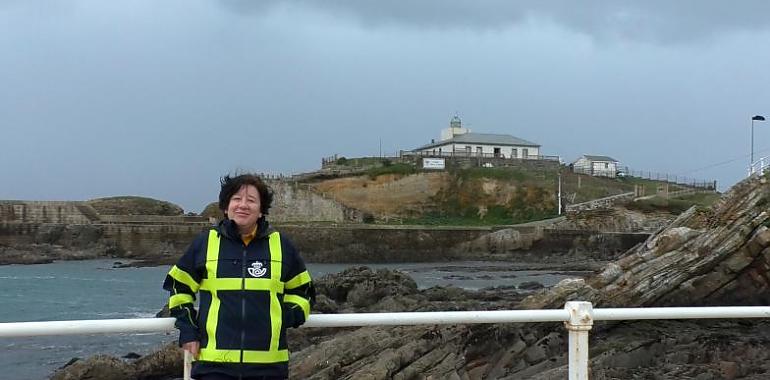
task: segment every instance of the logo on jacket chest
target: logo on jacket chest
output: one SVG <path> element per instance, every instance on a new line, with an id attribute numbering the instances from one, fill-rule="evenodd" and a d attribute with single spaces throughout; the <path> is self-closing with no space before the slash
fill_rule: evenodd
<path id="1" fill-rule="evenodd" d="M 247 270 L 250 276 L 255 277 L 262 277 L 266 274 L 267 270 L 267 268 L 263 267 L 263 263 L 259 261 L 255 261 L 257 262 L 252 263 L 250 267 Z"/>

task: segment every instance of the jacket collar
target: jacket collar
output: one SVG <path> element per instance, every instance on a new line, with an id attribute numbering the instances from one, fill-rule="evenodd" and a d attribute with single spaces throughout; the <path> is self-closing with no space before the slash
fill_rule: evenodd
<path id="1" fill-rule="evenodd" d="M 236 223 L 228 218 L 226 218 L 219 222 L 218 226 L 216 227 L 219 235 L 228 239 L 240 241 L 241 239 Z M 266 237 L 274 231 L 263 215 L 257 222 L 257 234 L 254 240 L 262 239 Z"/>

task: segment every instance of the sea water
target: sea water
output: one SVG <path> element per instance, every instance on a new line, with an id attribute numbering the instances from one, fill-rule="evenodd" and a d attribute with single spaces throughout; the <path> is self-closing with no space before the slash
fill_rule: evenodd
<path id="1" fill-rule="evenodd" d="M 169 266 L 133 268 L 113 268 L 113 260 L 55 262 L 50 264 L 0 266 L 0 322 L 10 322 L 154 317 L 167 301 L 168 294 L 160 288 Z M 177 339 L 176 333 L 146 333 L 142 334 L 122 334 L 17 338 L 0 338 L 0 379 L 45 379 L 74 357 L 84 358 L 100 353 L 121 357 L 130 352 L 146 355 L 163 344 Z M 549 271 L 522 271 L 508 263 L 472 262 L 450 263 L 408 263 L 367 265 L 374 269 L 387 268 L 400 270 L 410 275 L 421 289 L 436 285 L 452 285 L 469 289 L 503 285 L 515 285 L 525 281 L 537 281 L 547 286 L 569 276 Z M 341 271 L 350 266 L 346 264 L 311 264 L 307 267 L 314 278 Z"/>

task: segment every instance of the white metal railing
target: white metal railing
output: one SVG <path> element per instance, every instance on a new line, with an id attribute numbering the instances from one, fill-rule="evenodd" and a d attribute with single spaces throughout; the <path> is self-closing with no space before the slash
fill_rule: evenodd
<path id="1" fill-rule="evenodd" d="M 499 323 L 564 322 L 569 332 L 569 380 L 588 380 L 588 333 L 591 329 L 594 321 L 670 319 L 770 318 L 770 306 L 730 307 L 678 307 L 656 308 L 603 308 L 593 309 L 590 302 L 572 301 L 566 303 L 564 309 L 432 312 L 328 314 L 313 314 L 302 327 L 352 327 L 361 326 Z M 174 318 L 145 318 L 139 319 L 79 320 L 73 321 L 21 322 L 0 323 L 0 338 L 32 336 L 71 335 L 109 333 L 133 333 L 170 331 L 174 329 Z M 185 351 L 184 379 L 190 379 L 191 356 Z"/>
<path id="2" fill-rule="evenodd" d="M 766 156 L 768 157 L 763 157 L 756 161 L 751 164 L 748 169 L 748 176 L 756 174 L 761 174 L 770 167 L 770 156 Z"/>

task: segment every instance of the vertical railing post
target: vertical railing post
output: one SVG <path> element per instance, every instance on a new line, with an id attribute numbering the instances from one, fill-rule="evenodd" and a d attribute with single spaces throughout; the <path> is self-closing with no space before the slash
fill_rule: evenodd
<path id="1" fill-rule="evenodd" d="M 565 309 L 569 312 L 570 320 L 565 322 L 565 326 L 569 331 L 569 380 L 588 380 L 588 354 L 589 344 L 588 336 L 593 324 L 593 311 L 591 302 L 577 301 L 570 301 L 565 304 Z"/>
<path id="2" fill-rule="evenodd" d="M 193 357 L 191 352 L 187 350 L 183 350 L 184 352 L 183 374 L 183 379 L 186 380 L 190 380 L 193 378 L 191 377 L 192 361 Z"/>

